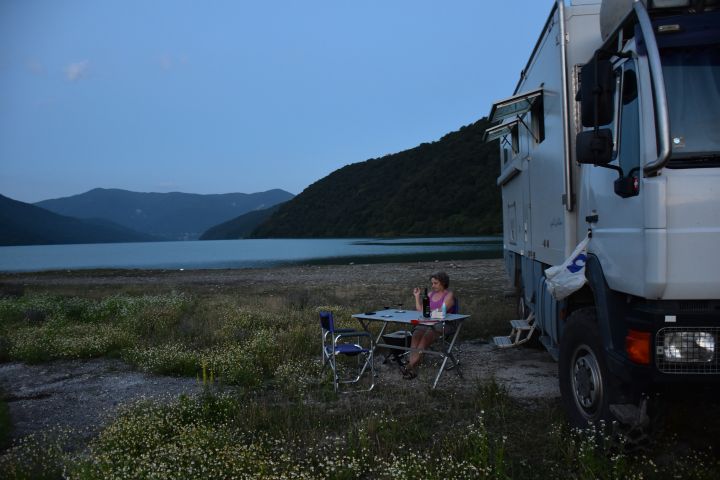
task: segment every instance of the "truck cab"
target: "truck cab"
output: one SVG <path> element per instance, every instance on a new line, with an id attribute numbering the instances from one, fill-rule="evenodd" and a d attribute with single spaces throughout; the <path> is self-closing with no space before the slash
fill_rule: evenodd
<path id="1" fill-rule="evenodd" d="M 720 258 L 714 251 L 720 240 L 720 0 L 606 0 L 601 2 L 557 1 L 512 97 L 494 104 L 486 138 L 500 140 L 504 230 L 504 255 L 508 274 L 542 342 L 559 362 L 560 391 L 570 420 L 577 426 L 600 420 L 640 421 L 645 412 L 643 403 L 648 394 L 681 384 L 717 384 L 720 378 Z M 587 235 L 585 286 L 564 298 L 555 298 L 547 287 L 546 269 L 561 264 Z"/>

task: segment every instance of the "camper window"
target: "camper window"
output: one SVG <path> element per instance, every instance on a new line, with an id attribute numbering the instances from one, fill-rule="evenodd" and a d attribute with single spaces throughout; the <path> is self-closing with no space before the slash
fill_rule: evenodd
<path id="1" fill-rule="evenodd" d="M 631 62 L 627 62 L 623 73 L 621 91 L 620 131 L 618 138 L 618 150 L 619 164 L 625 176 L 633 174 L 633 170 L 639 168 L 640 162 L 640 136 L 638 98 L 636 73 Z"/>
<path id="2" fill-rule="evenodd" d="M 500 139 L 503 146 L 503 148 L 508 147 L 512 150 L 513 158 L 519 151 L 518 126 L 518 119 L 486 129 L 483 142 L 489 142 L 496 139 Z"/>
<path id="3" fill-rule="evenodd" d="M 543 89 L 541 88 L 525 93 L 516 95 L 507 99 L 497 102 L 493 105 L 489 117 L 490 122 L 496 122 L 507 118 L 516 117 L 521 117 L 533 108 L 537 102 L 542 100 L 543 93 Z"/>

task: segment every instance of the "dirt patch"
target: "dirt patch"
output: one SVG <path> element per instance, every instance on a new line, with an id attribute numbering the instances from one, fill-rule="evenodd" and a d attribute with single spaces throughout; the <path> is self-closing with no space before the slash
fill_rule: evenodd
<path id="1" fill-rule="evenodd" d="M 501 349 L 482 341 L 467 341 L 458 343 L 455 350 L 460 363 L 460 372 L 454 369 L 444 371 L 436 388 L 458 391 L 472 390 L 480 384 L 493 379 L 508 392 L 509 397 L 531 404 L 534 400 L 560 398 L 557 374 L 557 365 L 545 351 L 522 348 Z M 417 379 L 408 381 L 403 379 L 397 364 L 391 361 L 383 364 L 383 356 L 379 354 L 376 368 L 379 372 L 377 383 L 379 389 L 391 385 L 409 388 L 427 388 L 431 386 L 440 365 L 438 360 L 426 357 Z"/>
<path id="2" fill-rule="evenodd" d="M 81 442 L 95 436 L 116 414 L 119 407 L 146 398 L 175 400 L 181 394 L 193 394 L 202 390 L 196 379 L 156 376 L 133 371 L 123 361 L 112 359 L 93 359 L 89 360 L 57 361 L 41 365 L 28 365 L 20 363 L 0 364 L 0 388 L 5 394 L 13 424 L 13 437 L 17 438 L 59 427 L 64 431 L 69 431 L 73 441 Z"/>

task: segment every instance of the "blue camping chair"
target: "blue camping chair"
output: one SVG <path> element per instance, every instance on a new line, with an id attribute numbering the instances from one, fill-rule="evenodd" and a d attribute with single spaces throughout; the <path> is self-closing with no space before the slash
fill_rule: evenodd
<path id="1" fill-rule="evenodd" d="M 322 353 L 322 357 L 321 359 L 323 368 L 330 359 L 332 350 L 329 350 L 325 348 L 328 343 L 328 338 L 330 335 L 330 330 L 325 327 L 322 322 L 322 316 L 324 313 L 328 313 L 332 316 L 332 312 L 321 312 L 321 331 Z M 334 328 L 333 332 L 336 334 L 347 333 L 351 333 L 357 330 L 350 328 Z"/>
<path id="2" fill-rule="evenodd" d="M 375 374 L 374 370 L 373 345 L 373 338 L 368 332 L 349 329 L 336 329 L 332 312 L 328 311 L 320 311 L 320 316 L 323 344 L 323 365 L 327 364 L 331 368 L 333 375 L 333 384 L 335 392 L 339 391 L 340 384 L 352 384 L 360 382 L 364 375 L 370 375 L 370 386 L 365 390 L 369 391 L 373 389 Z M 341 365 L 337 362 L 340 357 L 357 357 L 353 370 L 354 374 L 341 379 L 341 369 L 344 373 L 345 362 Z M 353 338 L 355 342 L 350 341 Z"/>

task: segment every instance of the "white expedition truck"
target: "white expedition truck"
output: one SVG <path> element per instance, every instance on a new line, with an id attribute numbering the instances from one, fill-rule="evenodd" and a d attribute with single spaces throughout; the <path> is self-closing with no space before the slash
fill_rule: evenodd
<path id="1" fill-rule="evenodd" d="M 489 120 L 497 125 L 486 130 L 486 141 L 500 139 L 501 172 L 497 182 L 502 189 L 505 265 L 519 296 L 525 319 L 513 321 L 513 334 L 495 339 L 501 347 L 518 343 L 535 329 L 541 342 L 559 362 L 559 379 L 564 405 L 572 424 L 614 419 L 637 424 L 645 418 L 646 397 L 665 388 L 688 390 L 692 385 L 720 384 L 720 0 L 557 0 L 511 98 L 493 104 Z M 545 269 L 562 263 L 586 236 L 590 236 L 585 261 L 586 285 L 560 301 L 548 292 Z"/>

